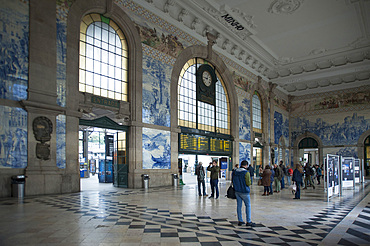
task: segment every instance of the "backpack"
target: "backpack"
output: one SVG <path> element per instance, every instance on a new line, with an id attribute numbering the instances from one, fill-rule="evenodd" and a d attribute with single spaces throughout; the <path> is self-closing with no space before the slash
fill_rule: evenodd
<path id="1" fill-rule="evenodd" d="M 198 180 L 203 181 L 205 176 L 204 171 L 204 169 L 203 168 L 199 168 L 198 173 Z"/>
<path id="2" fill-rule="evenodd" d="M 228 189 L 227 192 L 226 197 L 232 199 L 236 199 L 235 190 L 232 184 L 231 184 Z"/>

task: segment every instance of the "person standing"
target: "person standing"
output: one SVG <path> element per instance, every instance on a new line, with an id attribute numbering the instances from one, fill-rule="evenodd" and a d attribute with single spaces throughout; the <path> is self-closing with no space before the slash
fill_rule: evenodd
<path id="1" fill-rule="evenodd" d="M 279 193 L 281 190 L 281 181 L 280 183 L 282 176 L 282 171 L 278 165 L 276 164 L 274 164 L 275 169 L 274 167 L 275 174 L 274 176 L 275 190 L 276 188 L 275 192 Z"/>
<path id="2" fill-rule="evenodd" d="M 281 175 L 281 189 L 284 189 L 285 187 L 285 179 L 284 179 L 286 175 L 286 170 L 285 165 L 284 165 L 282 160 L 281 159 L 279 165 L 281 172 L 282 170 Z"/>
<path id="3" fill-rule="evenodd" d="M 300 199 L 300 186 L 302 185 L 303 177 L 302 179 L 303 173 L 303 169 L 300 164 L 296 164 L 296 167 L 294 171 L 293 172 L 292 181 L 296 184 L 296 188 L 295 197 L 292 199 Z"/>
<path id="4" fill-rule="evenodd" d="M 264 194 L 263 192 L 262 196 L 268 196 L 270 192 L 269 191 L 270 186 L 271 182 L 271 173 L 272 175 L 269 164 L 267 165 L 264 170 L 262 174 L 261 173 L 262 180 L 262 184 L 264 187 Z"/>
<path id="5" fill-rule="evenodd" d="M 198 192 L 199 196 L 202 196 L 201 189 L 201 185 L 203 189 L 203 196 L 207 196 L 205 188 L 205 172 L 204 168 L 202 164 L 204 163 L 200 162 L 195 171 L 196 176 L 197 174 L 198 188 Z"/>
<path id="6" fill-rule="evenodd" d="M 218 180 L 220 169 L 220 168 L 217 164 L 217 160 L 213 160 L 207 168 L 208 169 L 206 170 L 211 172 L 210 179 L 211 190 L 211 194 L 209 198 L 214 198 L 215 195 L 217 196 L 215 198 L 218 199 L 219 195 Z M 216 190 L 216 194 L 215 193 Z"/>
<path id="7" fill-rule="evenodd" d="M 293 169 L 289 166 L 289 168 L 287 168 L 287 173 L 288 173 L 287 177 L 287 181 L 289 186 L 291 185 L 291 181 L 293 173 Z"/>
<path id="8" fill-rule="evenodd" d="M 249 226 L 256 226 L 254 225 L 256 224 L 251 221 L 251 214 L 250 191 L 250 184 L 251 186 L 250 174 L 248 170 L 246 169 L 248 165 L 248 162 L 244 160 L 245 161 L 242 161 L 239 168 L 233 171 L 232 176 L 232 181 L 234 186 L 237 202 L 237 210 L 238 222 L 238 226 L 240 226 L 244 224 L 242 214 L 242 203 L 244 202 L 246 209 L 246 225 Z"/>
<path id="9" fill-rule="evenodd" d="M 273 184 L 274 180 L 275 172 L 272 167 L 271 169 L 270 184 L 269 194 L 272 195 L 273 195 Z"/>
<path id="10" fill-rule="evenodd" d="M 252 165 L 250 164 L 247 169 L 249 171 L 251 179 L 251 186 L 253 183 L 254 173 L 254 169 Z"/>
<path id="11" fill-rule="evenodd" d="M 316 173 L 317 177 L 318 185 L 320 185 L 320 179 L 322 175 L 322 170 L 319 165 L 316 165 Z"/>

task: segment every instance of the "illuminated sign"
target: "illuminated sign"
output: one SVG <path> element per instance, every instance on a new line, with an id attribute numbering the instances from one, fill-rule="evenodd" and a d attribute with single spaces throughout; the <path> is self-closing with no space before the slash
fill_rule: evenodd
<path id="1" fill-rule="evenodd" d="M 227 140 L 218 138 L 196 135 L 180 133 L 179 150 L 179 152 L 196 152 L 201 154 L 220 153 L 231 154 L 232 150 L 231 146 L 232 146 L 231 140 Z"/>

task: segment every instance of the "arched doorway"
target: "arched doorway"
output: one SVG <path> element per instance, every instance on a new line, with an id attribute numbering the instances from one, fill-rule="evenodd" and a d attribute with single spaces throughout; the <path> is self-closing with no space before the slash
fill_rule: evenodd
<path id="1" fill-rule="evenodd" d="M 308 163 L 312 166 L 316 165 L 316 164 L 320 165 L 319 159 L 318 148 L 318 143 L 315 139 L 311 137 L 308 137 L 301 140 L 298 145 L 299 159 L 301 162 Z"/>
<path id="2" fill-rule="evenodd" d="M 323 157 L 323 145 L 321 139 L 316 135 L 312 133 L 308 132 L 307 132 L 299 136 L 298 136 L 293 146 L 293 162 L 294 164 L 298 163 L 302 163 L 303 165 L 304 159 L 307 159 L 307 161 L 312 161 L 309 163 L 314 164 L 318 164 L 319 166 L 323 165 L 324 158 Z"/>

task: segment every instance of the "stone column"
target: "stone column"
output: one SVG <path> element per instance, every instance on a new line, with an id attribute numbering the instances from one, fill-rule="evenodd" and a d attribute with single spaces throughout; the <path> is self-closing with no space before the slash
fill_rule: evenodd
<path id="1" fill-rule="evenodd" d="M 28 163 L 25 174 L 27 175 L 25 195 L 31 195 L 61 193 L 61 178 L 60 171 L 56 166 L 56 116 L 63 112 L 63 108 L 59 107 L 56 102 L 57 97 L 56 76 L 56 5 L 55 1 L 43 0 L 30 0 L 30 28 L 29 59 L 29 76 L 28 99 L 21 102 L 21 103 L 28 113 Z M 41 139 L 36 139 L 33 128 L 34 119 L 41 117 L 52 124 L 51 139 L 42 143 Z M 39 144 L 44 144 L 44 146 L 50 145 L 50 155 L 44 152 L 43 155 L 40 150 L 36 154 L 36 148 Z M 43 129 L 43 124 L 38 124 L 35 129 Z"/>

